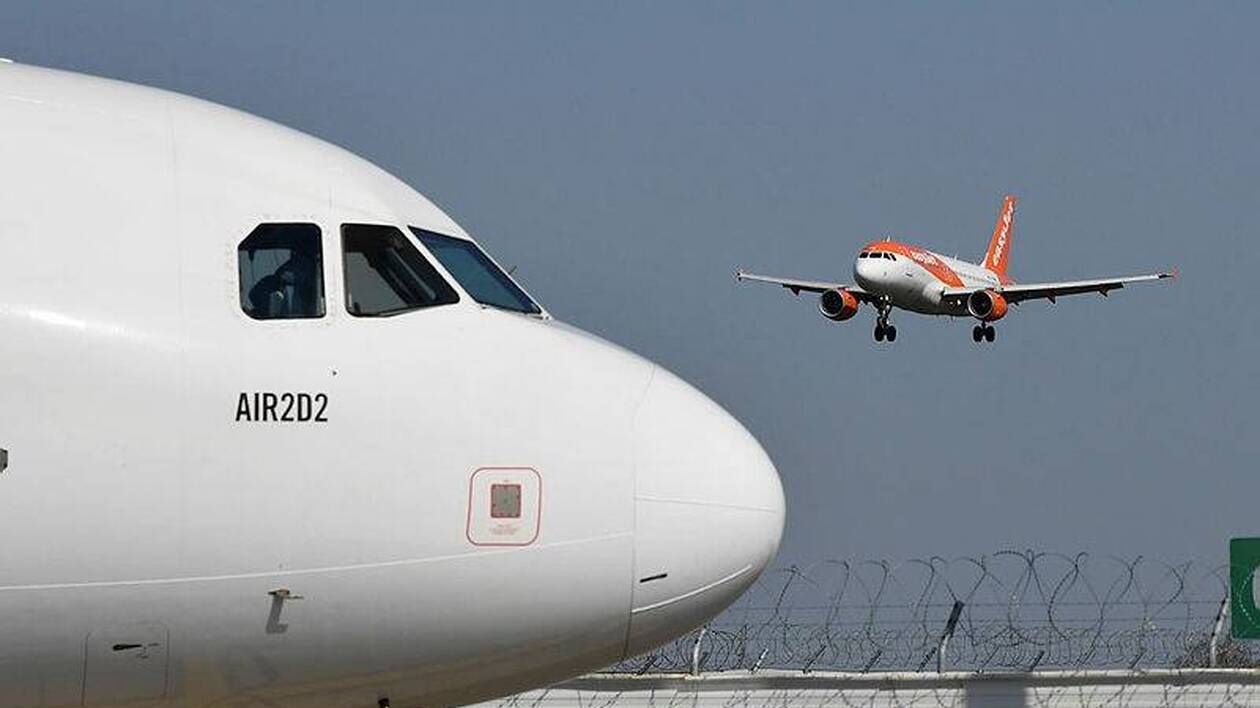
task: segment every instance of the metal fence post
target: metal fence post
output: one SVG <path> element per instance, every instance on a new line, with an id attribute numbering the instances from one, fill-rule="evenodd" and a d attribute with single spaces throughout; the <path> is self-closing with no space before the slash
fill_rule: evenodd
<path id="1" fill-rule="evenodd" d="M 803 673 L 807 674 L 811 672 L 813 664 L 823 655 L 827 648 L 827 644 L 821 644 L 818 649 L 804 665 L 801 670 Z"/>
<path id="2" fill-rule="evenodd" d="M 1218 663 L 1218 649 L 1221 636 L 1229 611 L 1229 605 L 1230 597 L 1228 589 L 1219 607 L 1214 628 L 1211 635 L 1209 647 L 1209 668 L 1216 668 Z"/>
<path id="3" fill-rule="evenodd" d="M 763 648 L 756 661 L 751 668 L 749 673 L 756 673 L 762 666 L 763 662 L 770 650 L 768 647 Z"/>
<path id="4" fill-rule="evenodd" d="M 707 632 L 707 625 L 700 629 L 692 649 L 691 666 L 691 674 L 696 677 L 700 672 L 700 652 L 702 643 Z"/>
<path id="5" fill-rule="evenodd" d="M 943 656 L 960 618 L 964 603 L 959 600 L 955 600 L 948 620 L 936 647 L 929 651 L 920 664 L 917 670 L 922 671 L 935 654 L 936 660 L 936 669 L 938 673 L 942 670 Z"/>
<path id="6" fill-rule="evenodd" d="M 964 606 L 963 601 L 955 600 L 951 613 L 948 619 L 946 627 L 940 641 L 937 653 L 937 672 L 941 673 L 943 658 L 950 640 L 954 632 Z"/>

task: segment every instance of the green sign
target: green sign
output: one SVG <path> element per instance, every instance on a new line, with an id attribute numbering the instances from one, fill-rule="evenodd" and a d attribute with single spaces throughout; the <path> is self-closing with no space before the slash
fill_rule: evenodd
<path id="1" fill-rule="evenodd" d="M 1230 541 L 1230 598 L 1231 636 L 1236 639 L 1260 639 L 1260 607 L 1257 607 L 1255 578 L 1260 565 L 1260 538 L 1235 538 Z"/>

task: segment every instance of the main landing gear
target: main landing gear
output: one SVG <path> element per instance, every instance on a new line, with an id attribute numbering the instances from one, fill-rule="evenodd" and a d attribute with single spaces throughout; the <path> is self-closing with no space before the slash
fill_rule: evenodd
<path id="1" fill-rule="evenodd" d="M 994 342 L 996 334 L 995 329 L 992 325 L 986 324 L 979 324 L 973 327 L 973 341 L 978 343 L 982 341 Z"/>
<path id="2" fill-rule="evenodd" d="M 879 313 L 874 331 L 874 341 L 881 342 L 886 340 L 891 343 L 895 341 L 897 336 L 897 328 L 889 323 L 888 318 L 892 307 L 886 303 L 884 303 L 879 306 Z"/>

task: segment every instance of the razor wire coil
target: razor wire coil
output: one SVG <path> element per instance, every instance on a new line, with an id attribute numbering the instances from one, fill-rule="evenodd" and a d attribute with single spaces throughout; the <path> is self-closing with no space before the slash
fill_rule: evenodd
<path id="1" fill-rule="evenodd" d="M 783 670 L 864 672 L 934 670 L 949 614 L 957 601 L 963 604 L 938 666 L 951 671 L 1027 671 L 1054 669 L 1188 668 L 1208 665 L 1209 646 L 1228 586 L 1228 565 L 1206 566 L 1190 562 L 1171 564 L 1141 556 L 1127 559 L 1028 550 L 949 559 L 938 556 L 895 563 L 887 560 L 830 561 L 766 572 L 738 602 L 703 628 L 652 652 L 619 663 L 611 671 L 635 673 L 779 669 Z M 1247 644 L 1225 640 L 1218 647 L 1218 666 L 1254 666 Z"/>

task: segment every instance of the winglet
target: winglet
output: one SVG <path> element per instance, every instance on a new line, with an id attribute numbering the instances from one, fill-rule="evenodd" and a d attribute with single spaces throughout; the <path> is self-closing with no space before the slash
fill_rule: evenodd
<path id="1" fill-rule="evenodd" d="M 995 273 L 1005 282 L 1011 242 L 1013 237 L 1014 215 L 1017 198 L 1012 195 L 1006 195 L 1004 199 L 991 239 L 982 264 L 985 268 Z"/>

